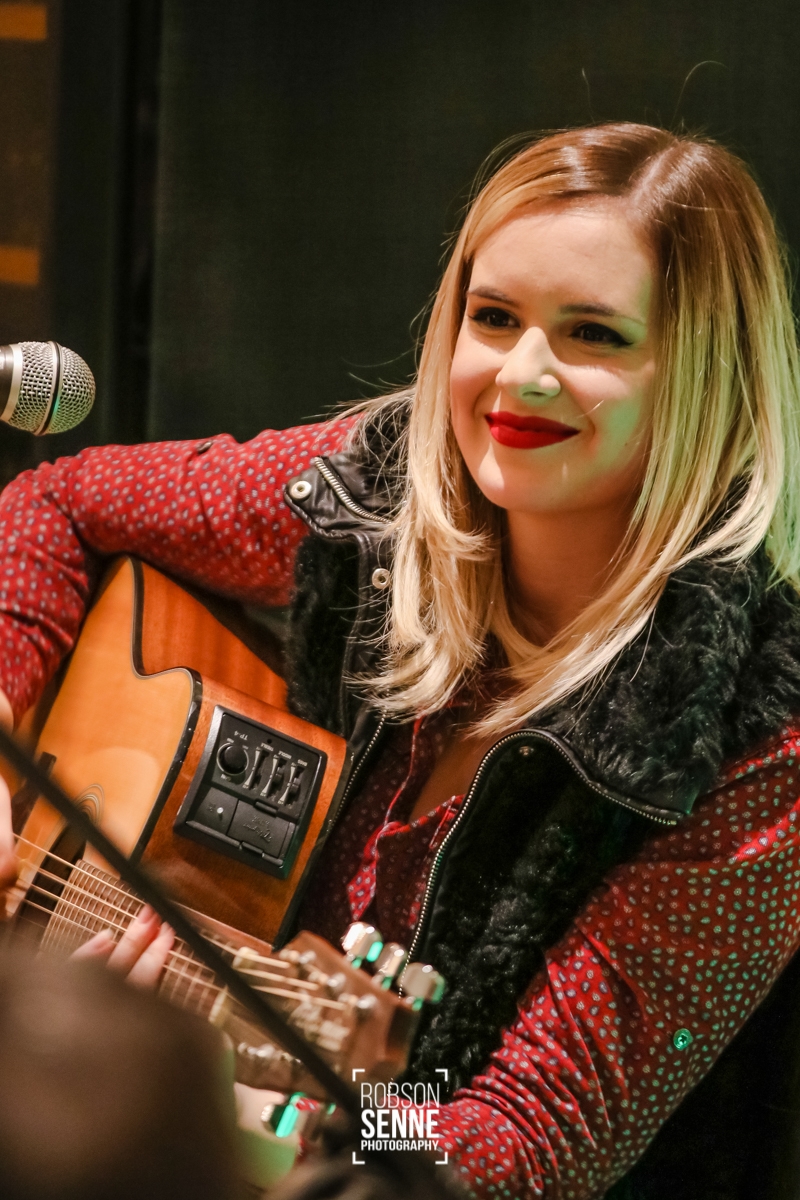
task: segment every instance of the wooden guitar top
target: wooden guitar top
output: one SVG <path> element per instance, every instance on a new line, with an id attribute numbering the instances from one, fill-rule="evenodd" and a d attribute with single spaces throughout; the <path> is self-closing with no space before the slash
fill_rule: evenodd
<path id="1" fill-rule="evenodd" d="M 68 793 L 82 803 L 126 854 L 140 857 L 179 902 L 267 942 L 273 942 L 285 920 L 315 845 L 323 832 L 346 765 L 345 741 L 290 714 L 285 708 L 285 683 L 190 593 L 148 565 L 124 558 L 113 565 L 89 614 L 38 742 L 38 752 L 54 756 L 54 774 Z M 173 832 L 173 822 L 201 763 L 216 706 L 222 706 L 320 750 L 328 757 L 320 791 L 297 857 L 286 880 L 272 877 Z M 21 834 L 22 875 L 17 901 L 40 865 L 43 850 L 52 849 L 64 825 L 47 803 L 38 799 Z M 88 849 L 85 858 L 105 867 Z"/>

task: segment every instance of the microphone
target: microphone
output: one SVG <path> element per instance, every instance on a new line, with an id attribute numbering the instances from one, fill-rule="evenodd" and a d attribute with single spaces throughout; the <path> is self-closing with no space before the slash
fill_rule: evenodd
<path id="1" fill-rule="evenodd" d="M 0 347 L 0 420 L 12 426 L 38 435 L 63 432 L 77 425 L 89 414 L 95 397 L 95 380 L 87 364 L 75 352 L 52 342 L 22 342 Z"/>

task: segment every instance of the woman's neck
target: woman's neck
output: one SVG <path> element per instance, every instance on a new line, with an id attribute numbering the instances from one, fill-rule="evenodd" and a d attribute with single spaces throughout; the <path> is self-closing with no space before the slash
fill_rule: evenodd
<path id="1" fill-rule="evenodd" d="M 624 508 L 607 508 L 565 513 L 507 512 L 507 566 L 513 599 L 513 618 L 523 634 L 536 644 L 545 644 L 575 619 L 603 590 L 609 579 L 630 519 L 630 510 L 627 503 Z"/>

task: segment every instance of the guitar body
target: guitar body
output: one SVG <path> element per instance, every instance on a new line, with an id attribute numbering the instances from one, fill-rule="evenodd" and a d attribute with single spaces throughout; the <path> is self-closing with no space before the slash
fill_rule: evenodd
<path id="1" fill-rule="evenodd" d="M 270 944 L 283 935 L 313 850 L 320 845 L 347 770 L 344 740 L 296 718 L 285 709 L 285 682 L 196 597 L 146 564 L 123 558 L 113 565 L 88 616 L 36 746 L 65 790 L 84 806 L 125 853 L 140 860 L 162 882 L 175 900 L 216 920 Z M 267 849 L 272 829 L 295 831 L 291 860 L 283 879 L 235 858 L 237 845 L 192 820 L 178 833 L 174 825 L 193 788 L 208 787 L 218 740 L 234 722 L 253 740 L 266 726 L 277 745 L 312 748 L 301 763 L 318 761 L 316 799 L 306 802 L 303 820 L 293 826 L 273 814 L 291 810 L 290 785 L 282 801 L 277 790 L 267 799 L 277 804 L 266 817 L 247 807 L 264 827 L 258 833 Z M 20 829 L 20 883 L 6 904 L 11 916 L 41 867 L 45 851 L 53 850 L 64 830 L 63 822 L 44 800 L 38 799 Z M 245 792 L 233 782 L 229 792 L 208 792 L 234 807 Z M 283 770 L 292 761 L 285 751 L 281 760 L 276 749 L 274 762 Z M 87 849 L 86 860 L 107 867 Z M 228 741 L 248 736 L 234 731 Z M 263 861 L 249 844 L 250 857 Z"/>

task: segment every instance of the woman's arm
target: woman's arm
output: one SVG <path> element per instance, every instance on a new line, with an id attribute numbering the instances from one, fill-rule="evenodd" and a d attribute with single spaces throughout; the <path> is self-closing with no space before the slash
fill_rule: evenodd
<path id="1" fill-rule="evenodd" d="M 488 1069 L 439 1113 L 444 1148 L 476 1196 L 584 1200 L 599 1197 L 630 1168 L 690 1089 L 704 1076 L 765 995 L 800 942 L 800 808 L 799 736 L 777 743 L 702 802 L 690 818 L 648 844 L 636 860 L 618 867 L 592 898 L 565 938 L 550 951 L 514 1026 L 506 1031 Z"/>
<path id="2" fill-rule="evenodd" d="M 127 552 L 220 593 L 261 604 L 286 604 L 290 591 L 295 550 L 306 529 L 282 501 L 284 482 L 308 467 L 312 457 L 340 449 L 352 421 L 337 421 L 276 432 L 268 430 L 243 446 L 227 435 L 200 441 L 94 448 L 22 474 L 0 497 L 0 685 L 17 719 L 35 700 L 75 640 L 103 557 Z"/>

